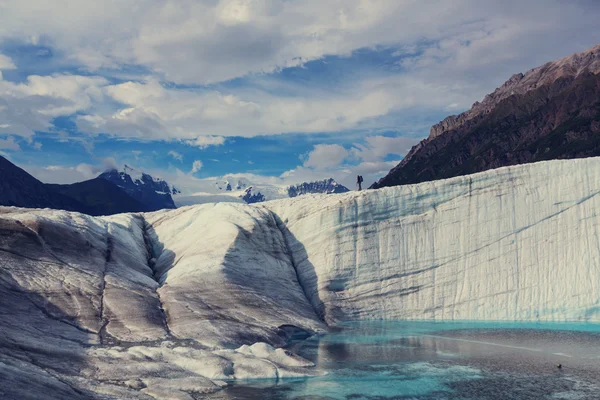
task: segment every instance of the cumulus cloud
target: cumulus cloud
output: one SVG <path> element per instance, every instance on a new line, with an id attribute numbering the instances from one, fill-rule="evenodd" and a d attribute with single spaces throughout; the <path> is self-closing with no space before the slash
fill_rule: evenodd
<path id="1" fill-rule="evenodd" d="M 51 166 L 38 166 L 22 165 L 21 167 L 40 181 L 47 183 L 66 184 L 83 181 L 95 178 L 107 169 L 107 166 L 114 167 L 113 163 L 114 159 L 112 161 L 108 160 L 100 164 L 96 165 L 81 163 L 73 167 L 69 166 L 49 165 Z"/>
<path id="2" fill-rule="evenodd" d="M 198 138 L 191 140 L 187 140 L 184 142 L 191 146 L 197 147 L 200 149 L 205 149 L 211 146 L 219 146 L 225 144 L 225 138 L 221 136 L 212 136 L 199 136 Z"/>
<path id="3" fill-rule="evenodd" d="M 47 131 L 53 128 L 52 122 L 55 117 L 68 115 L 89 109 L 94 104 L 101 103 L 103 96 L 102 89 L 108 82 L 105 78 L 68 75 L 55 75 L 51 76 L 29 76 L 24 83 L 16 83 L 0 80 L 0 130 L 0 134 L 7 133 L 30 137 L 34 135 L 35 131 Z"/>
<path id="4" fill-rule="evenodd" d="M 348 157 L 349 153 L 344 147 L 336 144 L 319 144 L 314 146 L 313 150 L 308 155 L 304 163 L 305 167 L 321 170 L 338 166 Z"/>
<path id="5" fill-rule="evenodd" d="M 396 155 L 403 156 L 419 141 L 415 139 L 407 137 L 389 137 L 377 135 L 375 136 L 369 136 L 365 138 L 365 143 L 355 143 L 351 153 L 365 162 L 374 162 L 382 159 L 389 155 Z"/>
<path id="6" fill-rule="evenodd" d="M 526 2 L 511 0 L 502 2 L 467 0 L 448 1 L 344 0 L 321 1 L 249 0 L 190 1 L 129 0 L 101 5 L 94 1 L 62 2 L 5 0 L 0 18 L 0 39 L 36 44 L 46 40 L 57 53 L 84 69 L 118 75 L 122 65 L 138 65 L 144 74 L 119 84 L 83 77 L 33 77 L 23 84 L 0 83 L 0 124 L 11 125 L 0 132 L 29 136 L 36 130 L 51 130 L 52 117 L 77 114 L 77 125 L 83 132 L 155 139 L 182 139 L 198 147 L 222 144 L 223 136 L 248 136 L 294 132 L 332 132 L 380 124 L 380 118 L 398 111 L 420 109 L 460 111 L 515 73 L 596 44 L 600 33 L 600 5 L 591 1 L 533 0 Z M 395 74 L 376 70 L 335 83 L 335 88 L 307 89 L 302 85 L 256 82 L 251 87 L 211 85 L 209 90 L 201 85 L 243 77 L 265 77 L 268 73 L 329 56 L 346 57 L 364 48 L 391 50 L 399 65 Z M 0 68 L 15 68 L 15 63 L 7 56 L 0 56 Z M 176 86 L 172 82 L 192 85 Z"/>
<path id="7" fill-rule="evenodd" d="M 172 150 L 168 152 L 168 155 L 181 162 L 183 161 L 183 155 L 173 150 Z"/>
<path id="8" fill-rule="evenodd" d="M 20 151 L 21 149 L 18 143 L 16 142 L 14 137 L 10 136 L 8 138 L 4 139 L 0 139 L 0 150 L 5 150 Z"/>
<path id="9" fill-rule="evenodd" d="M 202 148 L 225 144 L 225 136 L 250 136 L 296 132 L 328 132 L 352 128 L 363 121 L 385 115 L 391 110 L 433 103 L 446 104 L 447 100 L 439 100 L 437 87 L 405 79 L 383 80 L 376 79 L 363 82 L 341 93 L 323 93 L 317 98 L 301 93 L 303 89 L 296 87 L 289 89 L 299 91 L 296 97 L 282 97 L 272 93 L 268 87 L 261 89 L 238 89 L 235 95 L 225 90 L 220 91 L 180 88 L 165 88 L 158 81 L 130 82 L 104 87 L 105 95 L 124 106 L 107 112 L 77 116 L 77 125 L 83 131 L 93 133 L 111 133 L 122 136 L 161 139 L 167 138 L 184 139 L 186 144 Z M 449 95 L 454 102 L 462 100 Z M 404 92 L 404 97 L 396 96 L 398 92 Z"/>
<path id="10" fill-rule="evenodd" d="M 280 177 L 283 181 L 292 184 L 305 181 L 319 180 L 332 177 L 349 188 L 353 188 L 356 182 L 356 175 L 362 175 L 367 183 L 374 182 L 382 176 L 386 174 L 401 161 L 401 157 L 405 155 L 418 140 L 405 137 L 389 137 L 378 135 L 366 137 L 363 142 L 355 142 L 350 152 L 342 146 L 335 144 L 319 144 L 314 146 L 313 150 L 306 155 L 302 165 L 283 173 Z M 387 161 L 383 159 L 390 155 L 399 156 L 395 159 Z M 356 164 L 357 159 L 360 163 Z"/>
<path id="11" fill-rule="evenodd" d="M 366 2 L 362 0 L 305 0 L 301 2 L 282 0 L 241 0 L 199 1 L 126 0 L 100 5 L 92 0 L 47 2 L 43 0 L 30 0 L 26 4 L 17 0 L 4 0 L 0 21 L 0 39 L 19 39 L 34 42 L 48 36 L 59 52 L 90 69 L 115 68 L 123 64 L 139 64 L 176 82 L 201 84 L 225 81 L 252 73 L 263 73 L 321 58 L 325 55 L 347 55 L 356 49 L 380 46 L 400 46 L 409 51 L 415 43 L 470 38 L 460 42 L 466 50 L 462 60 L 484 63 L 495 58 L 506 59 L 530 49 L 533 43 L 543 44 L 535 48 L 544 57 L 554 47 L 554 54 L 563 50 L 562 46 L 581 34 L 580 46 L 591 46 L 598 36 L 598 5 L 590 1 L 532 0 L 525 3 L 517 0 L 495 1 L 459 0 L 449 3 L 443 0 L 415 1 L 377 0 Z"/>
<path id="12" fill-rule="evenodd" d="M 198 160 L 195 160 L 193 163 L 192 168 L 190 172 L 190 174 L 193 174 L 198 172 L 202 169 L 203 165 L 202 161 Z"/>
<path id="13" fill-rule="evenodd" d="M 11 58 L 5 55 L 1 54 L 0 55 L 0 70 L 7 70 L 14 69 L 17 67 L 16 66 Z"/>

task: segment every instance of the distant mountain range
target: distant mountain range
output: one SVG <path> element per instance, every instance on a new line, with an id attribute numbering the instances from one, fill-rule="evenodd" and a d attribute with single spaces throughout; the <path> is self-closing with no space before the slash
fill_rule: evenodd
<path id="1" fill-rule="evenodd" d="M 557 61 L 547 63 L 524 74 L 513 75 L 507 82 L 462 114 L 448 117 L 431 128 L 429 137 L 413 147 L 401 163 L 371 188 L 400 185 L 453 177 L 505 166 L 554 159 L 564 159 L 600 156 L 600 45 L 583 52 L 575 54 Z"/>
<path id="2" fill-rule="evenodd" d="M 178 206 L 203 203 L 228 201 L 254 203 L 312 193 L 342 193 L 350 190 L 331 179 L 290 186 L 266 185 L 253 185 L 246 177 L 235 180 L 217 180 L 211 193 L 200 193 L 193 195 L 182 195 L 180 191 L 166 182 L 127 165 L 121 170 L 113 169 L 107 170 L 96 178 L 72 184 L 44 184 L 22 169 L 13 164 L 0 155 L 0 205 L 30 208 L 49 208 L 80 212 L 91 215 L 109 215 L 127 212 L 145 212 L 176 208 L 176 202 Z"/>
<path id="3" fill-rule="evenodd" d="M 295 197 L 306 194 L 327 193 L 325 194 L 340 193 L 345 193 L 351 191 L 346 187 L 337 183 L 334 179 L 331 178 L 320 181 L 312 182 L 308 183 L 304 183 L 287 187 L 288 197 Z"/>
<path id="4" fill-rule="evenodd" d="M 98 178 L 103 179 L 114 184 L 130 196 L 153 210 L 166 209 L 172 209 L 176 208 L 171 196 L 180 193 L 175 187 L 171 188 L 167 182 L 161 179 L 153 177 L 127 165 L 126 164 L 121 172 L 115 169 L 109 170 L 101 174 Z"/>
<path id="5" fill-rule="evenodd" d="M 49 208 L 80 212 L 91 215 L 108 215 L 126 212 L 137 212 L 154 211 L 165 208 L 175 208 L 171 195 L 176 189 L 172 189 L 163 181 L 152 177 L 146 174 L 139 175 L 137 171 L 129 167 L 120 172 L 115 170 L 108 171 L 93 179 L 82 182 L 64 185 L 56 184 L 44 184 L 0 155 L 0 205 L 30 208 Z M 119 184 L 114 184 L 115 176 L 120 179 Z"/>
<path id="6" fill-rule="evenodd" d="M 245 178 L 225 177 L 214 182 L 214 188 L 207 188 L 207 192 L 202 192 L 191 195 L 174 196 L 175 203 L 179 206 L 219 201 L 240 202 L 244 202 L 248 204 L 258 203 L 266 201 L 287 198 L 307 194 L 321 194 L 344 193 L 350 190 L 331 178 L 313 182 L 306 182 L 290 186 L 286 185 L 263 183 L 256 184 Z"/>

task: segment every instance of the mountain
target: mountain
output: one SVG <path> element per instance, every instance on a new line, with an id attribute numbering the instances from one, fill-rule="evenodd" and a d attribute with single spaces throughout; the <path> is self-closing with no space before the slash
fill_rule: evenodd
<path id="1" fill-rule="evenodd" d="M 332 177 L 321 181 L 307 182 L 290 186 L 278 186 L 274 190 L 272 186 L 262 187 L 250 186 L 246 188 L 240 197 L 248 204 L 258 203 L 270 200 L 295 197 L 307 194 L 324 194 L 345 193 L 350 190 L 344 186 L 337 183 Z"/>
<path id="2" fill-rule="evenodd" d="M 101 174 L 98 178 L 106 180 L 116 185 L 132 197 L 140 202 L 149 210 L 172 209 L 176 207 L 171 196 L 180 193 L 176 188 L 172 188 L 164 180 L 157 178 L 151 176 L 125 164 L 123 170 L 111 169 Z"/>
<path id="3" fill-rule="evenodd" d="M 402 319 L 508 321 L 599 322 L 598 293 L 600 248 L 597 244 L 600 222 L 600 157 L 575 160 L 559 160 L 507 167 L 450 179 L 332 196 L 300 196 L 256 205 L 236 204 L 209 204 L 148 214 L 124 214 L 108 217 L 94 217 L 53 210 L 0 209 L 0 317 L 0 378 L 9 383 L 0 389 L 5 398 L 132 399 L 165 398 L 199 398 L 239 379 L 297 377 L 319 374 L 312 363 L 294 354 L 293 348 L 281 349 L 294 334 L 311 335 L 346 321 Z"/>
<path id="4" fill-rule="evenodd" d="M 251 186 L 244 190 L 244 193 L 240 196 L 244 202 L 248 204 L 252 204 L 267 201 L 267 198 L 259 191 L 253 190 L 255 189 Z"/>
<path id="5" fill-rule="evenodd" d="M 321 181 L 317 181 L 308 183 L 304 183 L 288 187 L 288 197 L 294 197 L 306 194 L 314 194 L 323 193 L 327 194 L 340 193 L 345 193 L 351 191 L 343 185 L 337 183 L 333 178 L 329 178 Z"/>
<path id="6" fill-rule="evenodd" d="M 179 194 L 173 197 L 177 206 L 184 206 L 196 204 L 202 204 L 210 202 L 244 202 L 248 204 L 252 204 L 261 202 L 298 196 L 306 194 L 323 194 L 344 193 L 350 190 L 331 178 L 320 181 L 306 182 L 291 186 L 265 182 L 255 183 L 246 177 L 232 176 L 227 176 L 213 181 L 207 185 L 205 191 L 199 192 L 192 194 Z"/>
<path id="7" fill-rule="evenodd" d="M 72 211 L 81 211 L 86 209 L 85 205 L 74 199 L 56 192 L 39 181 L 22 169 L 13 164 L 5 158 L 0 155 L 0 205 L 33 208 L 47 208 L 62 209 Z"/>
<path id="8" fill-rule="evenodd" d="M 0 155 L 0 205 L 30 208 L 46 208 L 61 209 L 69 211 L 88 212 L 87 205 L 69 196 L 53 190 L 52 185 L 47 185 L 39 181 L 22 169 L 13 164 L 5 158 Z"/>
<path id="9" fill-rule="evenodd" d="M 67 185 L 51 184 L 45 184 L 36 179 L 25 171 L 0 156 L 0 205 L 30 208 L 48 208 L 71 211 L 75 211 L 91 215 L 107 215 L 128 212 L 152 211 L 149 208 L 130 196 L 115 185 L 103 179 L 95 179 Z"/>
<path id="10" fill-rule="evenodd" d="M 75 200 L 85 205 L 85 213 L 91 215 L 109 215 L 127 212 L 136 212 L 153 211 L 143 204 L 129 195 L 112 183 L 104 179 L 96 178 L 87 181 L 65 185 L 53 184 L 46 184 L 46 186 L 54 192 Z"/>
<path id="11" fill-rule="evenodd" d="M 422 141 L 409 152 L 403 161 L 378 182 L 374 184 L 372 188 L 407 184 L 452 177 L 504 166 L 554 159 L 580 158 L 600 155 L 600 45 L 591 49 L 533 69 L 526 73 L 513 75 L 507 82 L 462 114 L 449 117 L 432 127 L 428 138 Z"/>

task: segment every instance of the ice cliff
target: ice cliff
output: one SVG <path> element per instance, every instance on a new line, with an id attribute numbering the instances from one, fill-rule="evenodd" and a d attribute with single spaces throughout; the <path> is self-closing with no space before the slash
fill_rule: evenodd
<path id="1" fill-rule="evenodd" d="M 272 203 L 268 206 L 282 220 L 300 281 L 313 305 L 327 322 L 367 318 L 418 319 L 600 321 L 600 216 L 600 158 L 544 162 L 505 168 L 444 180 L 329 197 L 307 197 Z"/>
<path id="2" fill-rule="evenodd" d="M 515 166 L 442 181 L 336 195 L 310 195 L 255 205 L 225 203 L 209 204 L 147 214 L 126 214 L 97 218 L 61 211 L 0 208 L 0 381 L 13 382 L 0 388 L 0 394 L 7 398 L 103 398 L 193 398 L 199 393 L 217 390 L 228 380 L 255 377 L 279 377 L 318 374 L 307 361 L 279 348 L 292 336 L 310 335 L 340 321 L 375 318 L 600 321 L 600 216 L 600 157 Z"/>

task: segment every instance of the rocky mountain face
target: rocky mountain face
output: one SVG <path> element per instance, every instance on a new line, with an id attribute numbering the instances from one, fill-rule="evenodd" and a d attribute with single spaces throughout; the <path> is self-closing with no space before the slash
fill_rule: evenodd
<path id="1" fill-rule="evenodd" d="M 288 197 L 294 197 L 305 194 L 324 193 L 328 194 L 335 193 L 344 193 L 349 192 L 349 189 L 344 186 L 337 183 L 333 178 L 329 178 L 321 181 L 312 182 L 308 183 L 304 183 L 288 187 Z"/>
<path id="2" fill-rule="evenodd" d="M 99 178 L 104 179 L 114 184 L 152 211 L 163 209 L 174 209 L 176 207 L 171 196 L 180 192 L 175 188 L 171 188 L 167 182 L 161 179 L 153 177 L 125 164 L 123 171 L 119 171 L 115 169 L 109 170 L 101 174 Z"/>
<path id="3" fill-rule="evenodd" d="M 462 114 L 449 117 L 432 127 L 428 138 L 422 141 L 409 152 L 403 161 L 386 176 L 372 186 L 372 188 L 399 185 L 452 177 L 504 166 L 554 159 L 579 158 L 600 155 L 600 45 L 585 52 L 576 54 L 531 70 L 525 74 L 515 74 L 506 83 Z"/>
<path id="4" fill-rule="evenodd" d="M 322 194 L 345 193 L 350 191 L 344 186 L 337 183 L 332 177 L 321 181 L 310 182 L 306 182 L 299 184 L 286 187 L 260 187 L 248 186 L 240 196 L 247 204 L 257 203 L 272 200 L 286 198 L 291 198 L 307 194 Z"/>
<path id="5" fill-rule="evenodd" d="M 259 191 L 255 191 L 252 186 L 251 186 L 244 190 L 244 191 L 242 195 L 240 195 L 240 196 L 244 202 L 248 204 L 252 204 L 266 201 L 268 199 Z"/>

